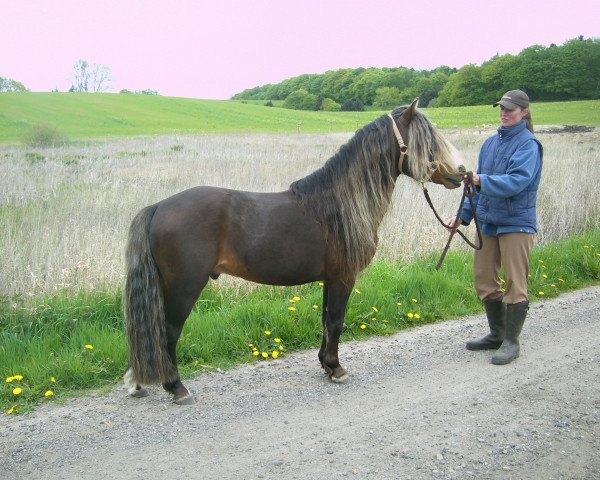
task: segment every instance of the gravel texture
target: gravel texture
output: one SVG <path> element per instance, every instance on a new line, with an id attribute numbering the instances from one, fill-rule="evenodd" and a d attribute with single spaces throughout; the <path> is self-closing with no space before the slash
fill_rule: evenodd
<path id="1" fill-rule="evenodd" d="M 317 478 L 402 479 L 600 479 L 600 285 L 532 304 L 521 338 L 521 357 L 508 366 L 490 365 L 491 352 L 468 352 L 463 341 L 484 334 L 484 316 L 478 315 L 414 329 L 388 337 L 341 344 L 340 357 L 352 376 L 342 386 L 330 383 L 319 368 L 315 350 L 288 355 L 275 361 L 242 366 L 229 371 L 202 375 L 186 383 L 196 395 L 197 404 L 176 407 L 159 387 L 151 387 L 149 398 L 130 399 L 121 385 L 105 395 L 91 395 L 58 404 L 43 405 L 30 415 L 0 418 L 0 474 L 3 478 L 120 479 L 176 478 L 191 479 L 312 479 Z"/>

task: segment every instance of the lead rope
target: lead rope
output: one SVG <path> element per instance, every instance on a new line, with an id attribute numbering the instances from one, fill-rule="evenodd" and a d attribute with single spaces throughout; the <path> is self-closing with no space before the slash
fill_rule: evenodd
<path id="1" fill-rule="evenodd" d="M 461 230 L 458 230 L 458 225 L 456 221 L 450 230 L 449 237 L 441 256 L 436 266 L 436 270 L 440 269 L 450 246 L 451 241 L 455 233 L 458 233 L 469 246 L 476 250 L 480 250 L 483 245 L 482 235 L 480 225 L 476 213 L 476 208 L 474 203 L 470 200 L 471 209 L 476 228 L 478 240 L 478 245 L 476 245 L 465 236 Z M 462 211 L 463 206 L 466 198 L 473 199 L 475 192 L 475 185 L 473 179 L 473 174 L 470 170 L 466 175 L 464 182 L 463 194 L 459 205 L 458 212 Z M 439 216 L 430 198 L 427 188 L 423 184 L 423 190 L 425 197 L 435 216 L 442 225 L 446 228 L 448 228 L 444 221 Z"/>

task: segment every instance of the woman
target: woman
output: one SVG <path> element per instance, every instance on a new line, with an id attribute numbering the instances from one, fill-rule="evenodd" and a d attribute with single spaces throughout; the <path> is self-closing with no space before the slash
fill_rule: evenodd
<path id="1" fill-rule="evenodd" d="M 474 283 L 478 296 L 484 302 L 490 333 L 480 339 L 467 342 L 466 348 L 470 350 L 498 349 L 491 359 L 493 364 L 508 364 L 520 355 L 519 336 L 529 308 L 527 288 L 529 258 L 536 229 L 536 198 L 542 168 L 543 152 L 541 144 L 534 136 L 527 94 L 520 90 L 511 90 L 492 106 L 500 106 L 500 126 L 497 133 L 484 142 L 479 155 L 477 173 L 472 176 L 477 190 L 471 201 L 475 204 L 478 218 L 482 226 L 483 236 L 483 247 L 474 255 Z M 472 219 L 470 203 L 468 198 L 462 210 L 446 222 L 450 229 L 455 223 L 468 225 Z M 503 292 L 499 275 L 500 266 L 504 267 L 506 285 Z"/>

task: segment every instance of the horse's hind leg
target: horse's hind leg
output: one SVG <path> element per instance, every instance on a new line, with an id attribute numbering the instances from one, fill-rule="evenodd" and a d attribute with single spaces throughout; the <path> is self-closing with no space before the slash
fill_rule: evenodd
<path id="1" fill-rule="evenodd" d="M 148 391 L 140 385 L 133 381 L 131 369 L 130 371 L 129 365 L 124 375 L 124 382 L 129 394 L 133 397 L 139 398 L 144 397 L 148 395 Z"/>
<path id="2" fill-rule="evenodd" d="M 194 403 L 195 399 L 181 381 L 177 368 L 176 347 L 185 322 L 202 290 L 208 281 L 208 275 L 194 290 L 190 290 L 188 286 L 170 287 L 165 293 L 165 311 L 167 327 L 167 351 L 173 366 L 173 377 L 163 383 L 163 388 L 168 392 L 173 394 L 173 401 L 177 404 L 181 405 Z"/>
<path id="3" fill-rule="evenodd" d="M 320 354 L 321 362 L 323 367 L 330 377 L 333 382 L 340 383 L 346 380 L 348 373 L 340 364 L 338 354 L 339 338 L 342 331 L 346 307 L 353 284 L 353 282 L 337 282 L 328 284 L 327 299 L 327 306 L 324 315 L 324 348 Z"/>

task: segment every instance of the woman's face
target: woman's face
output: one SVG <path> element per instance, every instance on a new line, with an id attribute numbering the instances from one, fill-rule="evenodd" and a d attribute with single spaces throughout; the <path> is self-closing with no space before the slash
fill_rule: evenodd
<path id="1" fill-rule="evenodd" d="M 500 108 L 500 120 L 503 126 L 508 127 L 516 124 L 522 120 L 529 112 L 528 108 L 523 109 L 519 107 L 512 110 L 510 110 L 505 107 L 501 105 Z"/>

